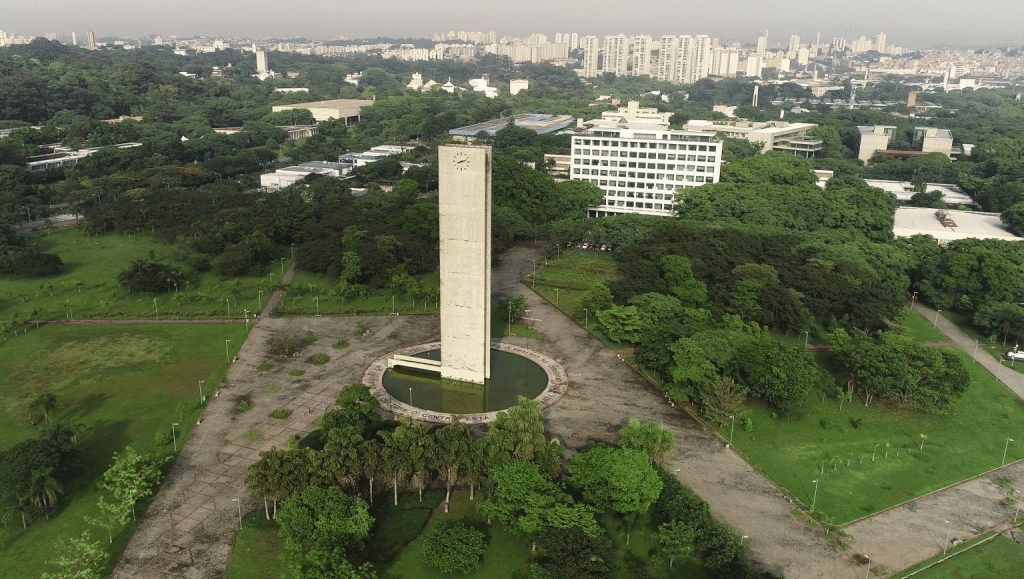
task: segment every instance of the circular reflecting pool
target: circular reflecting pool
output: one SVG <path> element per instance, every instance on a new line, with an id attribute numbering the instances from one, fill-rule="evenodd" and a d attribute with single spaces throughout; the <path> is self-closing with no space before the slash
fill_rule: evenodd
<path id="1" fill-rule="evenodd" d="M 533 398 L 541 394 L 548 385 L 548 376 L 540 365 L 520 355 L 491 349 L 491 378 L 484 385 L 441 378 L 438 373 L 398 367 L 387 369 L 382 378 L 383 387 L 392 398 L 413 406 L 427 410 L 452 414 L 472 414 L 502 410 L 514 405 L 518 396 Z M 440 350 L 435 349 L 417 354 L 413 357 L 440 360 Z"/>

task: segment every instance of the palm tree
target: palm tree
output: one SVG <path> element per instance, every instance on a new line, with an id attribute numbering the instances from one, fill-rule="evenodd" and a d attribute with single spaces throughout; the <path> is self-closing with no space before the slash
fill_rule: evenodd
<path id="1" fill-rule="evenodd" d="M 466 463 L 470 453 L 471 435 L 466 424 L 457 419 L 435 432 L 435 459 L 440 476 L 446 486 L 445 513 L 449 512 L 449 507 L 451 491 L 458 479 L 460 471 Z"/>
<path id="2" fill-rule="evenodd" d="M 49 508 L 55 506 L 57 500 L 64 492 L 63 486 L 52 476 L 53 468 L 33 471 L 28 495 L 30 500 L 34 506 L 44 513 L 44 515 L 48 521 L 48 517 Z"/>
<path id="3" fill-rule="evenodd" d="M 54 411 L 58 406 L 58 402 L 56 396 L 52 393 L 47 392 L 37 395 L 29 404 L 29 410 L 37 416 L 41 414 L 44 422 L 48 424 L 50 417 L 50 413 Z"/>
<path id="4" fill-rule="evenodd" d="M 375 478 L 380 469 L 380 465 L 382 449 L 381 444 L 375 439 L 370 439 L 364 441 L 359 447 L 359 464 L 361 467 L 362 475 L 368 480 L 369 486 L 369 505 L 373 506 L 374 490 L 373 486 Z"/>
<path id="5" fill-rule="evenodd" d="M 43 432 L 44 436 L 59 444 L 62 449 L 69 450 L 73 448 L 78 442 L 80 436 L 85 428 L 83 423 L 76 423 L 72 424 L 64 421 L 58 421 L 43 428 Z"/>

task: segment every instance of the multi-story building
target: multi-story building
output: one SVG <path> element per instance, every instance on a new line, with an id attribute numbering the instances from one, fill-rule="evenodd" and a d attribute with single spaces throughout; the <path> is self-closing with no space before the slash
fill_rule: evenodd
<path id="1" fill-rule="evenodd" d="M 760 145 L 763 153 L 772 150 L 789 152 L 801 157 L 812 157 L 822 149 L 823 140 L 809 133 L 818 125 L 810 123 L 792 123 L 781 121 L 759 122 L 743 121 L 717 122 L 705 120 L 692 120 L 683 125 L 683 130 L 696 131 L 709 131 L 731 138 L 741 138 Z"/>
<path id="2" fill-rule="evenodd" d="M 648 35 L 638 35 L 633 37 L 632 46 L 631 62 L 632 68 L 630 73 L 634 76 L 648 76 L 652 74 L 652 70 L 651 66 L 653 46 L 653 38 Z"/>
<path id="3" fill-rule="evenodd" d="M 631 44 L 629 37 L 620 33 L 620 34 L 604 37 L 604 42 L 603 61 L 602 72 L 611 73 L 621 76 L 625 76 L 628 71 L 629 60 Z"/>
<path id="4" fill-rule="evenodd" d="M 662 36 L 659 40 L 659 59 L 657 73 L 657 79 L 685 84 L 691 84 L 707 76 L 711 68 L 711 38 L 705 35 L 682 35 L 680 36 Z"/>
<path id="5" fill-rule="evenodd" d="M 589 122 L 587 127 L 573 136 L 570 178 L 590 182 L 605 192 L 604 203 L 587 211 L 590 217 L 629 213 L 663 216 L 672 216 L 677 190 L 718 182 L 720 177 L 722 142 L 714 133 L 668 129 L 667 123 L 647 122 L 626 122 L 602 119 Z M 648 119 L 655 114 L 644 114 Z"/>
<path id="6" fill-rule="evenodd" d="M 583 58 L 580 76 L 586 78 L 596 77 L 599 69 L 598 67 L 600 50 L 600 39 L 596 36 L 586 36 L 579 39 L 580 47 L 583 51 Z"/>

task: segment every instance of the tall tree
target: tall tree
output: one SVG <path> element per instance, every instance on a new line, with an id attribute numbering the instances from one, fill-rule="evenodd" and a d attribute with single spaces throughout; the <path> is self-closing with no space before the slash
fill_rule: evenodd
<path id="1" fill-rule="evenodd" d="M 445 513 L 449 512 L 450 497 L 452 489 L 457 482 L 461 471 L 468 462 L 473 439 L 467 425 L 457 418 L 450 423 L 435 431 L 436 465 L 446 490 L 445 503 Z"/>
<path id="2" fill-rule="evenodd" d="M 630 418 L 627 422 L 618 432 L 620 447 L 642 451 L 653 464 L 660 464 L 665 455 L 674 448 L 674 436 L 672 432 L 664 429 L 655 422 L 642 423 L 634 418 Z"/>
<path id="3" fill-rule="evenodd" d="M 597 446 L 574 455 L 569 467 L 569 483 L 580 490 L 585 501 L 600 509 L 610 509 L 624 516 L 628 523 L 648 511 L 660 495 L 663 485 L 648 457 L 642 451 L 626 448 L 616 448 Z M 627 545 L 629 541 L 629 534 L 627 530 Z"/>

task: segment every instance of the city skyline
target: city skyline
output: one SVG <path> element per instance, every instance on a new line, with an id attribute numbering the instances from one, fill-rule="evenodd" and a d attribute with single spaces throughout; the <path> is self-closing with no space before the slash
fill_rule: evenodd
<path id="1" fill-rule="evenodd" d="M 534 33 L 577 32 L 582 35 L 643 34 L 704 34 L 720 38 L 722 42 L 754 43 L 762 30 L 769 30 L 769 46 L 784 48 L 791 35 L 798 35 L 808 43 L 820 33 L 823 43 L 835 37 L 853 38 L 885 32 L 892 41 L 915 49 L 939 46 L 988 46 L 1002 44 L 1024 44 L 1015 24 L 1024 18 L 1024 5 L 1010 0 L 982 0 L 971 5 L 970 18 L 964 18 L 964 4 L 947 0 L 936 0 L 923 12 L 915 5 L 866 0 L 857 4 L 857 10 L 783 0 L 771 4 L 753 6 L 744 0 L 724 0 L 716 3 L 696 2 L 665 3 L 652 0 L 635 0 L 625 12 L 618 5 L 570 0 L 555 5 L 537 0 L 521 0 L 515 3 L 487 3 L 465 0 L 450 0 L 444 3 L 419 0 L 386 0 L 374 3 L 332 6 L 305 0 L 280 3 L 222 0 L 214 4 L 192 0 L 165 3 L 148 0 L 87 0 L 71 3 L 43 1 L 5 8 L 0 28 L 16 35 L 69 37 L 75 31 L 81 44 L 87 30 L 95 31 L 97 37 L 143 37 L 148 35 L 304 38 L 319 40 L 374 37 L 429 37 L 433 32 L 495 30 L 499 36 L 524 36 Z"/>

